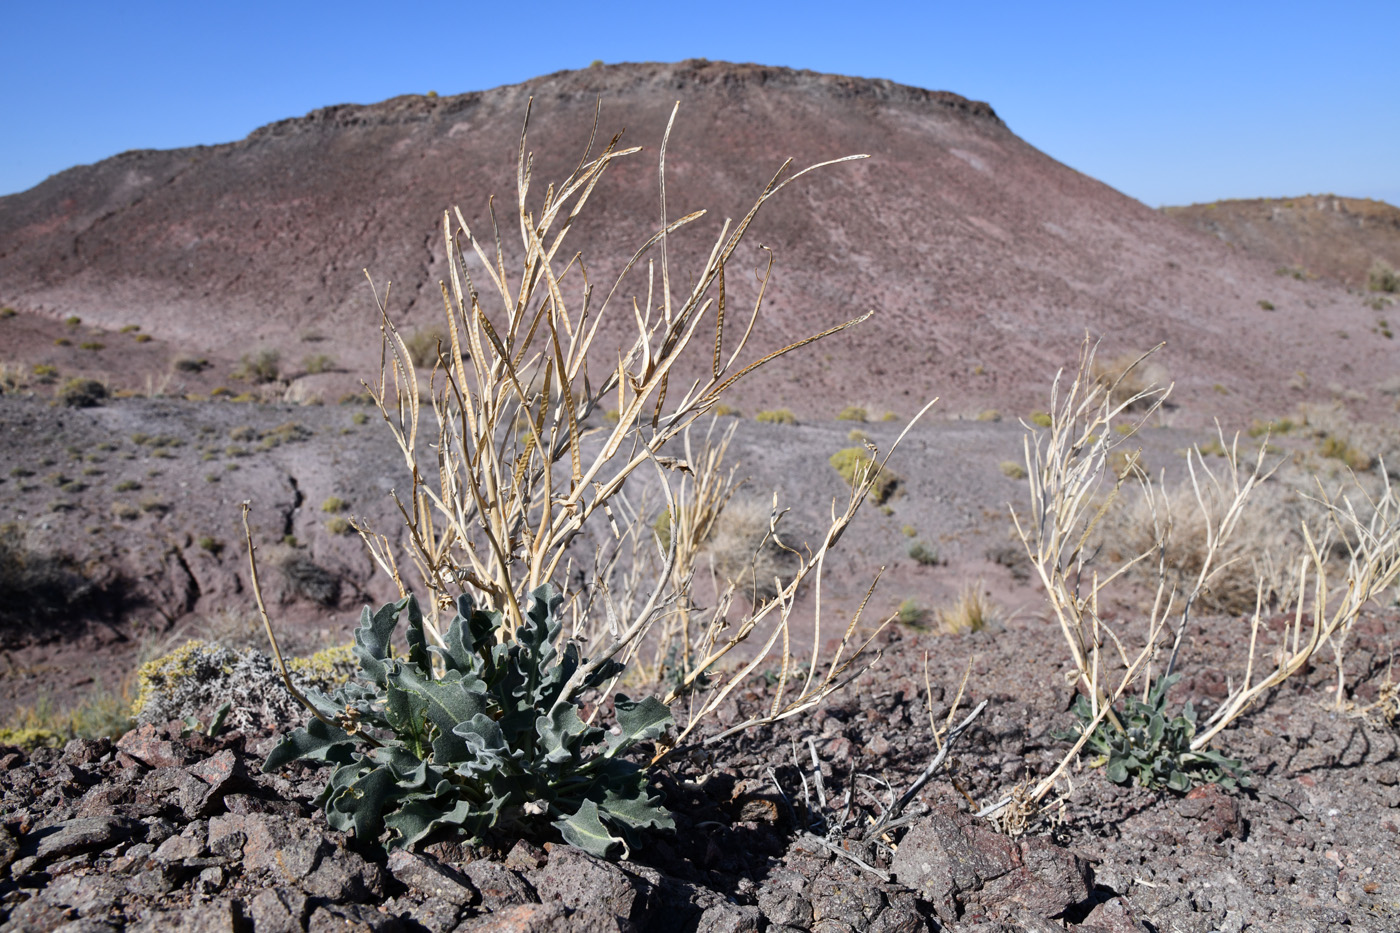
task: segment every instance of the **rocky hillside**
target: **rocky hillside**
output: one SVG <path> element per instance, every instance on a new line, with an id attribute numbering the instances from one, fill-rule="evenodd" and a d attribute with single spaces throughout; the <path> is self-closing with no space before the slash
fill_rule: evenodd
<path id="1" fill-rule="evenodd" d="M 1206 417 L 1232 405 L 1244 413 L 1295 399 L 1287 384 L 1301 381 L 1309 392 L 1367 394 L 1394 368 L 1393 343 L 1370 337 L 1374 315 L 1338 287 L 1274 276 L 1277 261 L 1253 259 L 1058 163 L 1017 137 L 986 103 L 881 81 L 704 61 L 595 67 L 477 93 L 332 107 L 263 127 L 237 143 L 179 150 L 130 152 L 58 174 L 31 190 L 0 199 L 0 302 L 52 322 L 74 315 L 102 331 L 137 326 L 171 354 L 206 358 L 216 373 L 253 348 L 278 349 L 286 365 L 310 351 L 357 377 L 377 361 L 375 304 L 362 270 L 393 286 L 389 307 L 411 327 L 429 325 L 441 311 L 437 281 L 446 273 L 440 226 L 443 208 L 458 204 L 477 230 L 489 229 L 490 194 L 510 253 L 516 152 L 527 101 L 534 97 L 529 148 L 535 155 L 533 201 L 578 163 L 601 102 L 600 139 L 625 126 L 624 141 L 646 147 L 605 178 L 569 243 L 586 254 L 591 281 L 605 283 L 659 222 L 657 153 L 671 107 L 681 102 L 667 161 L 670 213 L 709 208 L 711 212 L 672 243 L 673 269 L 694 268 L 727 217 L 740 217 L 785 158 L 804 164 L 857 152 L 873 158 L 824 170 L 766 207 L 729 277 L 736 305 L 748 300 L 767 245 L 779 262 L 755 346 L 773 346 L 875 307 L 878 317 L 792 364 L 771 369 L 741 393 L 741 405 L 785 404 L 811 416 L 878 399 L 901 411 L 936 393 L 954 416 L 991 407 L 1027 411 L 1087 331 L 1104 336 L 1115 352 L 1169 342 L 1165 363 L 1178 384 L 1177 403 Z M 97 351 L 53 364 L 119 380 L 127 377 L 127 356 Z M 24 363 L 68 352 L 39 340 Z M 622 288 L 623 295 L 644 293 L 644 272 Z"/>
<path id="2" fill-rule="evenodd" d="M 1324 195 L 1308 195 L 1303 197 L 1221 201 L 1205 204 L 1163 208 L 1164 213 L 1266 262 L 1275 264 L 1280 272 L 1302 276 L 1323 276 L 1354 287 L 1367 287 L 1369 269 L 1379 260 L 1393 267 L 1400 264 L 1400 208 L 1380 201 Z"/>

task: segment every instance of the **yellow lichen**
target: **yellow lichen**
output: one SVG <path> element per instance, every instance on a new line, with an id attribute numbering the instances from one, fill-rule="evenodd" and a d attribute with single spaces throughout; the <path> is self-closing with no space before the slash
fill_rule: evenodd
<path id="1" fill-rule="evenodd" d="M 358 668 L 353 652 L 353 644 L 344 644 L 323 649 L 305 658 L 295 658 L 288 662 L 288 669 L 327 691 L 345 683 Z"/>
<path id="2" fill-rule="evenodd" d="M 65 737 L 54 730 L 43 728 L 0 728 L 0 745 L 17 747 L 29 751 L 42 747 L 59 747 L 67 742 Z"/>
<path id="3" fill-rule="evenodd" d="M 192 639 L 170 653 L 147 662 L 137 670 L 138 694 L 132 707 L 133 711 L 140 711 L 157 694 L 170 695 L 179 679 L 193 673 L 192 658 L 209 647 L 204 641 Z"/>

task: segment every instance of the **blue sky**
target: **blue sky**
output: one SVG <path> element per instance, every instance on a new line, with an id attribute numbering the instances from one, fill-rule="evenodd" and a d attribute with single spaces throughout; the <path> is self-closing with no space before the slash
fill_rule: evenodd
<path id="1" fill-rule="evenodd" d="M 1400 2 L 1076 3 L 646 3 L 296 2 L 189 3 L 8 0 L 0 10 L 0 33 L 7 37 L 0 67 L 0 194 L 26 189 L 59 170 L 134 148 L 165 148 L 235 140 L 262 124 L 335 103 L 376 101 L 399 94 L 477 90 L 603 61 L 672 61 L 691 57 L 754 62 L 889 79 L 988 101 L 1017 134 L 1050 155 L 1153 206 L 1246 197 L 1331 193 L 1400 202 Z"/>

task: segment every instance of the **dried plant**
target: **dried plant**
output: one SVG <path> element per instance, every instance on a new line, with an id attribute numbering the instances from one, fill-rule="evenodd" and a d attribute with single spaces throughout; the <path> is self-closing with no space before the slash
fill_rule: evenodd
<path id="1" fill-rule="evenodd" d="M 421 372 L 421 347 L 408 345 L 380 297 L 382 346 L 380 378 L 370 391 L 404 458 L 412 482 L 405 496 L 395 496 L 406 526 L 402 549 L 429 598 L 419 612 L 395 542 L 360 523 L 356 526 L 376 562 L 395 581 L 402 599 L 381 609 L 386 644 L 391 616 L 410 611 L 412 675 L 454 691 L 456 669 L 440 659 L 458 657 L 464 616 L 485 618 L 476 637 L 480 652 L 514 652 L 527 643 L 544 659 L 541 634 L 570 662 L 550 671 L 548 695 L 533 698 L 552 723 L 594 689 L 588 729 L 630 662 L 649 644 L 681 661 L 670 664 L 666 697 L 652 706 L 657 761 L 686 746 L 697 726 L 776 653 L 781 668 L 770 707 L 706 741 L 806 712 L 857 674 L 871 636 L 862 640 L 860 609 L 847 621 L 837 647 L 822 649 L 821 576 L 829 553 L 876 483 L 901 435 L 881 459 L 873 448 L 852 477 L 849 496 L 814 549 L 795 550 L 791 572 L 773 584 L 774 596 L 738 606 L 736 581 L 725 585 L 703 617 L 688 598 L 696 561 L 736 487 L 722 461 L 733 429 L 693 446 L 688 431 L 737 381 L 772 360 L 866 319 L 873 312 L 767 353 L 748 349 L 772 269 L 771 258 L 760 276 L 756 300 L 736 340 L 726 333 L 725 267 L 762 206 L 786 186 L 830 161 L 790 175 L 785 162 L 737 226 L 728 220 L 687 292 L 674 293 L 668 238 L 703 212 L 668 220 L 665 190 L 667 125 L 661 148 L 661 223 L 599 302 L 581 255 L 563 252 L 565 237 L 611 163 L 639 150 L 620 148 L 617 136 L 593 156 L 593 139 L 576 169 L 530 207 L 533 161 L 521 130 L 516 209 L 522 255 L 518 277 L 510 276 L 493 206 L 489 236 L 474 234 L 459 209 L 443 214 L 443 233 L 451 263 L 450 282 L 442 285 L 446 326 L 429 373 Z M 372 723 L 369 746 L 396 741 L 420 758 L 449 734 L 464 735 L 470 723 L 419 717 Z M 339 749 L 354 730 L 322 698 L 297 696 L 317 718 L 281 757 Z M 598 338 L 626 278 L 655 247 L 661 256 L 645 263 L 645 296 L 623 314 L 636 325 L 631 342 L 616 353 Z M 652 476 L 666 502 L 665 540 L 626 495 L 630 481 Z M 796 658 L 792 628 L 797 592 L 805 586 L 815 593 L 807 661 Z M 703 331 L 704 375 L 687 385 L 679 382 L 683 359 Z M 607 528 L 590 564 L 573 571 L 583 531 Z M 280 655 L 252 565 L 254 592 L 279 665 Z M 776 538 L 781 511 L 775 500 L 759 547 Z M 361 654 L 368 671 L 389 662 L 386 646 Z M 657 733 L 682 697 L 690 706 L 665 735 Z M 360 813 L 349 797 L 337 797 L 338 819 Z M 572 803 L 554 816 L 590 822 Z M 615 411 L 602 428 L 590 428 L 590 415 Z M 334 780 L 358 782 L 364 769 L 357 765 Z M 550 606 L 548 627 L 537 619 L 541 599 Z M 629 701 L 616 695 L 619 723 Z M 374 812 L 364 825 L 370 832 L 381 825 Z M 463 593 L 478 598 L 464 614 Z M 366 692 L 364 710 L 380 709 Z"/>
<path id="2" fill-rule="evenodd" d="M 1250 464 L 1240 456 L 1238 435 L 1231 443 L 1220 437 L 1223 464 L 1211 468 L 1200 450 L 1192 450 L 1187 459 L 1194 513 L 1187 520 L 1181 503 L 1172 504 L 1158 482 L 1141 469 L 1111 470 L 1112 458 L 1161 404 L 1171 387 L 1153 388 L 1125 398 L 1094 378 L 1094 345 L 1086 342 L 1077 373 L 1062 400 L 1057 377 L 1048 432 L 1028 435 L 1025 444 L 1031 507 L 1024 519 L 1013 512 L 1013 522 L 1047 594 L 1069 652 L 1080 693 L 1078 739 L 1057 768 L 1031 791 L 1031 800 L 1042 800 L 1067 765 L 1091 739 L 1101 745 L 1128 731 L 1114 706 L 1126 696 L 1134 701 L 1122 708 L 1165 703 L 1165 686 L 1173 682 L 1183 635 L 1218 579 L 1247 557 L 1231 540 L 1239 533 L 1250 498 L 1274 471 L 1264 467 L 1265 445 Z M 1389 486 L 1358 509 L 1348 497 L 1331 498 L 1317 483 L 1328 526 L 1319 535 L 1303 523 L 1299 529 L 1307 550 L 1278 567 L 1272 560 L 1256 561 L 1253 612 L 1242 680 L 1189 737 L 1189 754 L 1205 753 L 1213 739 L 1271 689 L 1304 668 L 1322 643 L 1332 645 L 1338 670 L 1337 704 L 1344 700 L 1344 641 L 1363 606 L 1400 577 L 1400 506 Z M 1136 487 L 1151 534 L 1125 553 L 1112 553 L 1101 541 L 1101 527 L 1130 482 Z M 1099 606 L 1127 576 L 1135 573 L 1155 580 L 1148 618 L 1136 625 L 1107 621 Z M 1260 643 L 1262 615 L 1270 592 L 1294 609 L 1294 619 L 1271 656 Z M 1328 558 L 1334 536 L 1349 553 L 1344 587 L 1331 587 L 1337 573 Z M 1168 562 L 1175 534 L 1189 533 L 1193 557 L 1189 564 Z M 1115 419 L 1136 410 L 1130 431 L 1115 430 Z M 1269 673 L 1257 675 L 1258 659 L 1273 656 Z M 1007 805 L 1010 798 L 985 808 L 984 815 Z M 1304 613 L 1309 587 L 1313 593 L 1311 614 Z"/>

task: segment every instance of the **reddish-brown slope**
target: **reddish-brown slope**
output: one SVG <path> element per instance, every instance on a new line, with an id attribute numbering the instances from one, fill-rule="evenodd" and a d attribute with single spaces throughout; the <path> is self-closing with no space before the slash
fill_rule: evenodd
<path id="1" fill-rule="evenodd" d="M 0 299 L 20 307 L 112 326 L 134 323 L 175 344 L 230 357 L 260 344 L 290 346 L 311 330 L 330 338 L 316 347 L 353 367 L 371 364 L 376 313 L 361 270 L 394 281 L 392 308 L 413 324 L 440 314 L 441 210 L 460 203 L 468 220 L 485 226 L 487 196 L 495 192 L 504 233 L 511 234 L 515 144 L 528 97 L 536 97 L 529 148 L 538 154 L 535 179 L 559 178 L 576 164 L 601 96 L 603 132 L 622 126 L 648 150 L 614 169 L 571 244 L 589 257 L 594 281 L 603 281 L 657 223 L 656 149 L 674 101 L 682 104 L 667 163 L 671 210 L 712 209 L 676 246 L 680 269 L 693 267 L 726 216 L 739 216 L 784 157 L 804 163 L 864 151 L 872 160 L 826 170 L 767 207 L 735 266 L 757 268 L 762 244 L 776 249 L 779 265 L 759 340 L 769 346 L 874 307 L 878 318 L 748 387 L 744 407 L 783 403 L 813 415 L 861 402 L 909 411 L 922 396 L 941 394 L 948 412 L 970 412 L 989 405 L 1022 412 L 1042 399 L 1047 380 L 1089 329 L 1116 349 L 1170 342 L 1165 363 L 1179 383 L 1178 400 L 1204 412 L 1240 402 L 1253 411 L 1291 406 L 1287 382 L 1302 370 L 1315 386 L 1336 383 L 1365 391 L 1393 369 L 1394 345 L 1372 335 L 1361 304 L 1332 286 L 1278 279 L 1271 264 L 1246 257 L 1049 158 L 1014 135 L 985 104 L 885 82 L 744 65 L 686 61 L 675 65 L 621 65 L 550 75 L 520 85 L 446 98 L 404 97 L 369 106 L 342 105 L 265 127 L 237 143 L 183 150 L 134 152 L 60 174 L 29 191 L 0 199 Z"/>
<path id="2" fill-rule="evenodd" d="M 1324 195 L 1310 195 L 1302 197 L 1223 201 L 1162 209 L 1166 214 L 1292 273 L 1325 276 L 1349 285 L 1365 287 L 1371 265 L 1378 260 L 1400 266 L 1400 209 L 1381 201 Z"/>

